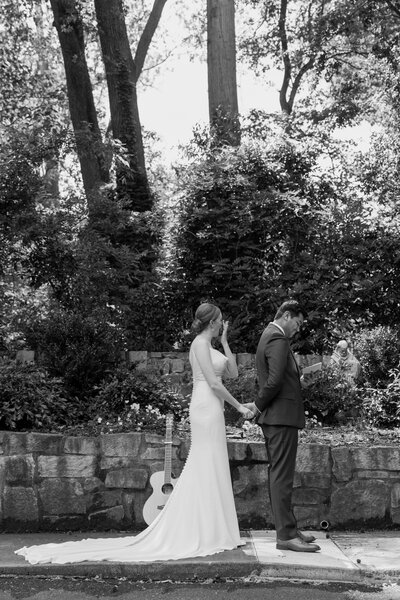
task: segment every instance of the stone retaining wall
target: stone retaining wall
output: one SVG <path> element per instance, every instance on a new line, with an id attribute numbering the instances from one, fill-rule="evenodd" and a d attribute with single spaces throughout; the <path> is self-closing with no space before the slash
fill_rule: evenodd
<path id="1" fill-rule="evenodd" d="M 149 480 L 152 473 L 163 469 L 164 451 L 163 436 L 147 433 L 110 434 L 94 438 L 70 437 L 54 434 L 0 432 L 0 528 L 4 531 L 75 530 L 80 528 L 98 530 L 111 528 L 139 530 L 144 527 L 142 512 L 144 503 L 152 492 Z M 301 526 L 317 528 L 322 520 L 328 520 L 332 527 L 400 525 L 400 449 L 396 447 L 357 448 L 353 447 L 332 447 L 316 444 L 305 444 L 299 446 L 294 493 L 294 510 Z M 267 469 L 265 448 L 263 442 L 228 441 L 229 452 L 235 500 L 241 527 L 263 528 L 273 526 L 267 490 Z M 172 456 L 174 476 L 180 475 L 189 447 L 189 442 L 174 438 Z"/>

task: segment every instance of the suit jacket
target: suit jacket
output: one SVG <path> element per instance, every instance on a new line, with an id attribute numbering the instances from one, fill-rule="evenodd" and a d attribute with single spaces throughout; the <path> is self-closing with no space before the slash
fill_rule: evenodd
<path id="1" fill-rule="evenodd" d="M 289 339 L 283 334 L 281 330 L 271 322 L 262 334 L 256 352 L 256 365 L 259 389 L 258 398 L 255 403 L 257 407 L 261 412 L 257 420 L 258 424 L 283 425 L 303 428 L 305 424 L 305 417 L 301 391 L 300 372 L 291 348 Z"/>

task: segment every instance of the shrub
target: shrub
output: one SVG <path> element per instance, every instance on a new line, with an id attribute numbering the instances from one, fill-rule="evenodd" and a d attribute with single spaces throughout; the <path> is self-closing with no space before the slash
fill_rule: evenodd
<path id="1" fill-rule="evenodd" d="M 363 379 L 366 386 L 373 388 L 384 388 L 388 384 L 392 377 L 393 370 L 397 368 L 399 364 L 400 348 L 400 335 L 397 329 L 386 326 L 380 326 L 369 330 L 363 330 L 354 337 L 354 346 L 355 354 L 361 363 Z"/>
<path id="2" fill-rule="evenodd" d="M 37 351 L 39 364 L 48 370 L 51 375 L 62 379 L 69 394 L 84 400 L 92 395 L 92 388 L 103 380 L 106 373 L 112 369 L 119 362 L 121 353 L 124 348 L 122 335 L 119 330 L 112 322 L 112 314 L 104 310 L 94 310 L 92 314 L 86 315 L 71 311 L 55 308 L 26 335 L 30 346 Z"/>
<path id="3" fill-rule="evenodd" d="M 24 364 L 19 364 L 9 358 L 2 358 L 0 362 L 0 428 L 7 430 L 21 430 L 30 429 L 49 430 L 77 417 L 77 412 L 65 394 L 60 379 L 50 377 L 46 371 L 32 363 Z"/>
<path id="4" fill-rule="evenodd" d="M 390 380 L 385 389 L 370 389 L 365 391 L 368 392 L 363 404 L 364 412 L 365 417 L 369 424 L 378 427 L 400 427 L 400 369 L 395 369 L 390 372 Z"/>
<path id="5" fill-rule="evenodd" d="M 124 366 L 119 368 L 97 388 L 97 393 L 91 409 L 91 426 L 96 428 L 103 433 L 121 431 L 132 431 L 149 430 L 164 433 L 165 427 L 165 416 L 169 413 L 173 413 L 175 422 L 180 422 L 186 419 L 188 415 L 188 403 L 186 398 L 176 389 L 169 387 L 165 382 L 161 380 L 158 373 L 148 370 L 138 370 L 133 366 Z"/>
<path id="6" fill-rule="evenodd" d="M 359 416 L 362 406 L 362 390 L 354 383 L 346 378 L 346 372 L 339 367 L 333 368 L 330 366 L 323 368 L 319 376 L 315 378 L 309 386 L 303 389 L 303 396 L 306 414 L 309 418 L 322 424 L 333 424 L 336 422 L 344 420 L 348 417 L 355 417 Z"/>

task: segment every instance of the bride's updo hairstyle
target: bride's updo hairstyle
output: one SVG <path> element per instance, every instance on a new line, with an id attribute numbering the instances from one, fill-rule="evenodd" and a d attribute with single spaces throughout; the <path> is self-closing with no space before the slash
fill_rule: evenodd
<path id="1" fill-rule="evenodd" d="M 221 314 L 220 309 L 216 306 L 212 304 L 208 303 L 202 303 L 197 309 L 195 314 L 195 318 L 192 324 L 192 331 L 197 335 L 207 328 L 210 322 L 218 318 Z"/>

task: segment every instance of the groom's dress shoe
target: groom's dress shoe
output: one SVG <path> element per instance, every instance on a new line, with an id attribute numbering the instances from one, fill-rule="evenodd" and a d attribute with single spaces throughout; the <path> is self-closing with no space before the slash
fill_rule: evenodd
<path id="1" fill-rule="evenodd" d="M 307 543 L 311 543 L 315 541 L 316 539 L 316 537 L 311 534 L 298 530 L 297 532 L 297 536 L 305 542 Z"/>
<path id="2" fill-rule="evenodd" d="M 320 546 L 316 544 L 308 543 L 304 541 L 299 537 L 288 540 L 281 540 L 277 539 L 276 548 L 282 550 L 290 550 L 300 552 L 315 552 L 320 550 Z"/>

